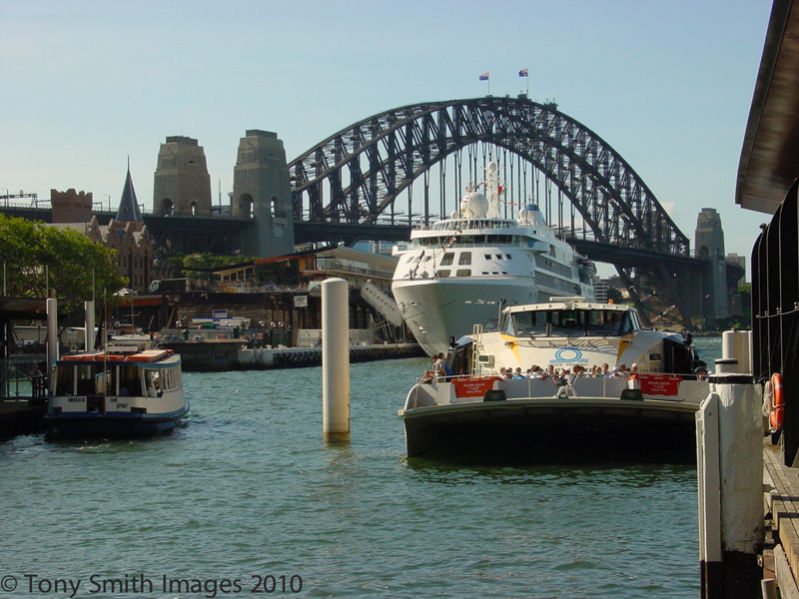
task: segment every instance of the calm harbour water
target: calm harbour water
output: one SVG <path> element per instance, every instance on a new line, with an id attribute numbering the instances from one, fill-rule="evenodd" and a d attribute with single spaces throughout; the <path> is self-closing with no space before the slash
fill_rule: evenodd
<path id="1" fill-rule="evenodd" d="M 601 464 L 587 466 L 471 467 L 405 459 L 402 422 L 396 415 L 408 387 L 428 363 L 424 358 L 352 365 L 351 384 L 352 442 L 330 447 L 321 440 L 321 369 L 185 374 L 185 387 L 193 406 L 185 425 L 169 436 L 143 441 L 55 443 L 41 435 L 22 436 L 0 444 L 0 597 L 255 597 L 262 596 L 426 598 L 499 597 L 697 597 L 699 584 L 696 509 L 696 472 L 693 466 Z M 699 338 L 695 343 L 710 365 L 720 352 L 719 338 Z"/>

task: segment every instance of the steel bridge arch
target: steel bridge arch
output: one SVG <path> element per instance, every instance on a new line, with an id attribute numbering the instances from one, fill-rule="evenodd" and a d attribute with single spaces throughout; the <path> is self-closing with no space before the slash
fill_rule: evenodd
<path id="1" fill-rule="evenodd" d="M 635 265 L 614 263 L 646 322 L 651 322 L 640 285 L 640 272 L 646 271 L 680 312 L 683 326 L 691 327 L 691 308 L 677 288 L 689 281 L 690 244 L 688 238 L 681 232 L 641 178 L 621 155 L 591 129 L 560 111 L 554 103 L 542 104 L 523 98 L 479 98 L 415 104 L 397 108 L 368 117 L 330 136 L 289 163 L 295 222 L 373 224 L 389 209 L 388 224 L 399 224 L 394 202 L 417 178 L 458 150 L 483 141 L 513 152 L 535 166 L 568 198 L 594 236 L 595 245 L 631 250 L 651 258 Z M 329 190 L 329 202 L 325 205 L 323 195 L 325 183 Z M 409 200 L 407 225 L 413 225 Z"/>
<path id="2" fill-rule="evenodd" d="M 290 163 L 295 221 L 374 223 L 420 175 L 457 150 L 478 142 L 486 142 L 505 148 L 530 162 L 557 186 L 580 214 L 598 242 L 680 256 L 689 256 L 689 242 L 656 199 L 653 193 L 627 162 L 595 132 L 557 109 L 554 104 L 539 104 L 525 98 L 484 98 L 407 105 L 374 115 L 337 132 L 307 151 Z M 327 205 L 323 204 L 322 192 L 324 180 L 328 183 L 331 197 Z M 397 218 L 393 209 L 390 220 L 393 225 Z"/>

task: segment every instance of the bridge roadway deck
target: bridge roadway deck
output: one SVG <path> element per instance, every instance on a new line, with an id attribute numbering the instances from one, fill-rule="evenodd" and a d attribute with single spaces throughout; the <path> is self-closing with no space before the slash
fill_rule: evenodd
<path id="1" fill-rule="evenodd" d="M 229 253 L 240 248 L 240 236 L 253 221 L 226 216 L 159 216 L 145 213 L 144 220 L 157 246 L 165 239 L 169 239 L 172 247 L 179 246 L 186 252 L 215 250 L 221 253 Z M 315 222 L 294 222 L 295 243 L 325 242 L 351 244 L 360 240 L 376 240 L 398 242 L 407 241 L 410 237 L 411 227 L 407 225 L 364 224 Z M 627 248 L 569 236 L 568 240 L 581 253 L 596 261 L 632 267 L 642 267 L 650 265 L 655 260 L 661 260 L 673 265 L 692 268 L 699 272 L 707 262 L 696 257 L 665 254 L 646 249 Z M 0 211 L 6 215 L 51 222 L 51 210 L 47 208 L 0 206 Z M 98 211 L 94 213 L 101 224 L 106 224 L 115 216 L 115 212 Z M 744 274 L 737 265 L 727 264 L 728 272 L 736 280 Z"/>

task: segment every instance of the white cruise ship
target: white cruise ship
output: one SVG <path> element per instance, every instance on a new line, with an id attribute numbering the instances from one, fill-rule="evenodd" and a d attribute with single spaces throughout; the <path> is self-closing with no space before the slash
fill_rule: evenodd
<path id="1" fill-rule="evenodd" d="M 472 333 L 472 324 L 481 323 L 487 329 L 495 327 L 502 309 L 509 306 L 547 301 L 553 296 L 580 296 L 589 300 L 593 298 L 594 265 L 557 236 L 547 224 L 536 206 L 528 206 L 513 220 L 500 217 L 497 165 L 491 161 L 486 168 L 486 181 L 468 189 L 457 212 L 427 228 L 413 230 L 408 248 L 395 247 L 392 253 L 399 258 L 392 280 L 392 291 L 405 322 L 423 349 L 430 355 L 446 352 L 453 339 Z"/>

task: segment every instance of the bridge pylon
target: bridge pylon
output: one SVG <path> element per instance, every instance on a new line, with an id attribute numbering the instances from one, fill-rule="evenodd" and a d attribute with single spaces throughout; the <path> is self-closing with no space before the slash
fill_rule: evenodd
<path id="1" fill-rule="evenodd" d="M 233 218 L 253 218 L 254 226 L 249 227 L 243 239 L 241 251 L 245 254 L 266 257 L 289 254 L 294 251 L 294 227 L 291 190 L 284 146 L 276 133 L 252 129 L 246 131 L 246 136 L 240 139 L 236 165 L 234 169 L 234 186 L 231 209 Z"/>

